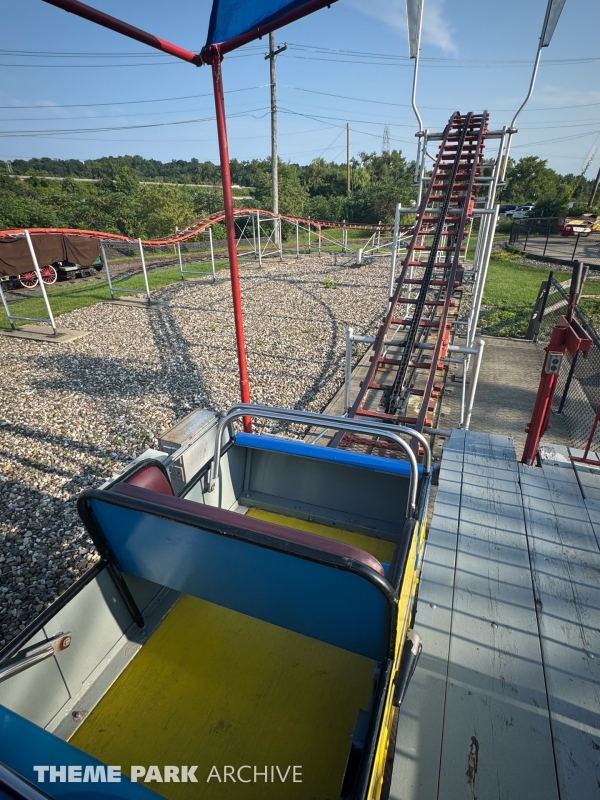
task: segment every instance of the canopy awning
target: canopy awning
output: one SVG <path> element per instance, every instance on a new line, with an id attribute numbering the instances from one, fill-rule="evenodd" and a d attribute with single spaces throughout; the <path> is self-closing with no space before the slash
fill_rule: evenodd
<path id="1" fill-rule="evenodd" d="M 45 234 L 41 235 L 33 235 L 31 239 L 39 267 L 58 262 L 66 261 L 86 267 L 92 266 L 100 254 L 100 243 L 98 239 L 58 234 Z M 23 236 L 0 239 L 0 275 L 16 276 L 34 269 L 34 267 L 26 238 Z"/>
<path id="2" fill-rule="evenodd" d="M 204 51 L 217 44 L 224 54 L 285 25 L 333 3 L 337 0 L 214 0 L 209 26 L 207 40 Z"/>

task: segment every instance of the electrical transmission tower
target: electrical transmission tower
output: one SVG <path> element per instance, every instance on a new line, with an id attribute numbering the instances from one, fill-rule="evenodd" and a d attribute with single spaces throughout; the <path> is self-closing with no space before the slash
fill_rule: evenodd
<path id="1" fill-rule="evenodd" d="M 389 153 L 391 148 L 390 147 L 390 132 L 389 125 L 385 125 L 383 134 L 382 147 L 382 153 Z"/>
<path id="2" fill-rule="evenodd" d="M 11 175 L 13 174 L 12 162 L 10 160 L 6 160 L 5 162 L 6 168 L 8 174 Z"/>

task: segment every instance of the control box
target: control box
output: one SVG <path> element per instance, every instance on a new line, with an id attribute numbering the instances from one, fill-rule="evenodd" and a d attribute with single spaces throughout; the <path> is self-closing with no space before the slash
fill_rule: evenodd
<path id="1" fill-rule="evenodd" d="M 553 352 L 551 351 L 547 353 L 544 369 L 546 373 L 552 375 L 558 375 L 560 371 L 561 366 L 563 357 L 563 353 L 559 352 Z"/>

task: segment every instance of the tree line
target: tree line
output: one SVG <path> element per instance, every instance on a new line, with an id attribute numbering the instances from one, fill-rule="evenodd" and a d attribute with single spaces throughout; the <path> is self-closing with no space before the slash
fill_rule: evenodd
<path id="1" fill-rule="evenodd" d="M 42 158 L 12 162 L 13 175 L 0 170 L 0 228 L 35 227 L 65 227 L 103 230 L 133 237 L 154 238 L 163 237 L 201 217 L 223 209 L 219 167 L 211 162 L 177 160 L 166 163 L 137 156 L 122 156 L 83 161 Z M 387 153 L 360 153 L 352 162 L 352 188 L 348 193 L 346 166 L 319 158 L 306 165 L 279 162 L 280 211 L 284 214 L 331 220 L 363 223 L 392 222 L 397 202 L 406 207 L 416 203 L 416 191 L 412 184 L 414 165 L 397 150 Z M 585 210 L 592 183 L 581 176 L 559 174 L 547 166 L 547 162 L 535 156 L 529 156 L 508 164 L 506 184 L 500 196 L 500 203 L 535 203 L 534 216 L 561 216 L 574 201 L 573 214 Z M 269 158 L 231 162 L 232 183 L 252 188 L 253 200 L 236 200 L 238 206 L 271 207 L 271 162 Z M 96 183 L 79 182 L 73 178 L 94 178 Z M 29 180 L 21 181 L 18 175 L 29 175 Z M 61 181 L 49 181 L 48 177 L 60 177 Z M 154 180 L 152 186 L 140 182 Z M 189 184 L 209 184 L 203 188 Z"/>

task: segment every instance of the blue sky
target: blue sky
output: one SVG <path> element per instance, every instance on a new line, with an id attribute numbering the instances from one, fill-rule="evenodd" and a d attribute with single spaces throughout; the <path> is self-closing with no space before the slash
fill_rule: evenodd
<path id="1" fill-rule="evenodd" d="M 218 160 L 210 69 L 191 67 L 37 0 L 4 3 L 0 41 L 0 160 L 41 156 L 88 159 L 108 155 L 138 154 L 166 161 L 176 158 Z M 384 126 L 389 124 L 392 145 L 414 158 L 416 124 L 410 105 L 412 63 L 407 58 L 404 0 L 340 0 L 332 6 L 277 32 L 277 43 L 288 42 L 289 50 L 277 59 L 280 145 L 281 158 L 304 164 L 319 156 L 340 161 L 345 159 L 345 121 L 351 122 L 352 151 L 380 151 Z M 490 110 L 492 127 L 508 123 L 526 93 L 547 0 L 425 0 L 424 31 L 418 101 L 426 127 L 441 130 L 452 111 Z M 568 0 L 551 44 L 545 49 L 533 100 L 520 118 L 512 155 L 541 155 L 558 171 L 579 173 L 596 145 L 598 149 L 586 175 L 592 177 L 600 165 L 600 3 L 596 0 Z M 268 156 L 270 150 L 268 68 L 264 39 L 225 57 L 224 72 L 231 156 L 240 159 Z M 94 6 L 197 53 L 205 42 L 211 0 L 87 0 Z M 56 54 L 87 54 L 68 58 Z"/>

